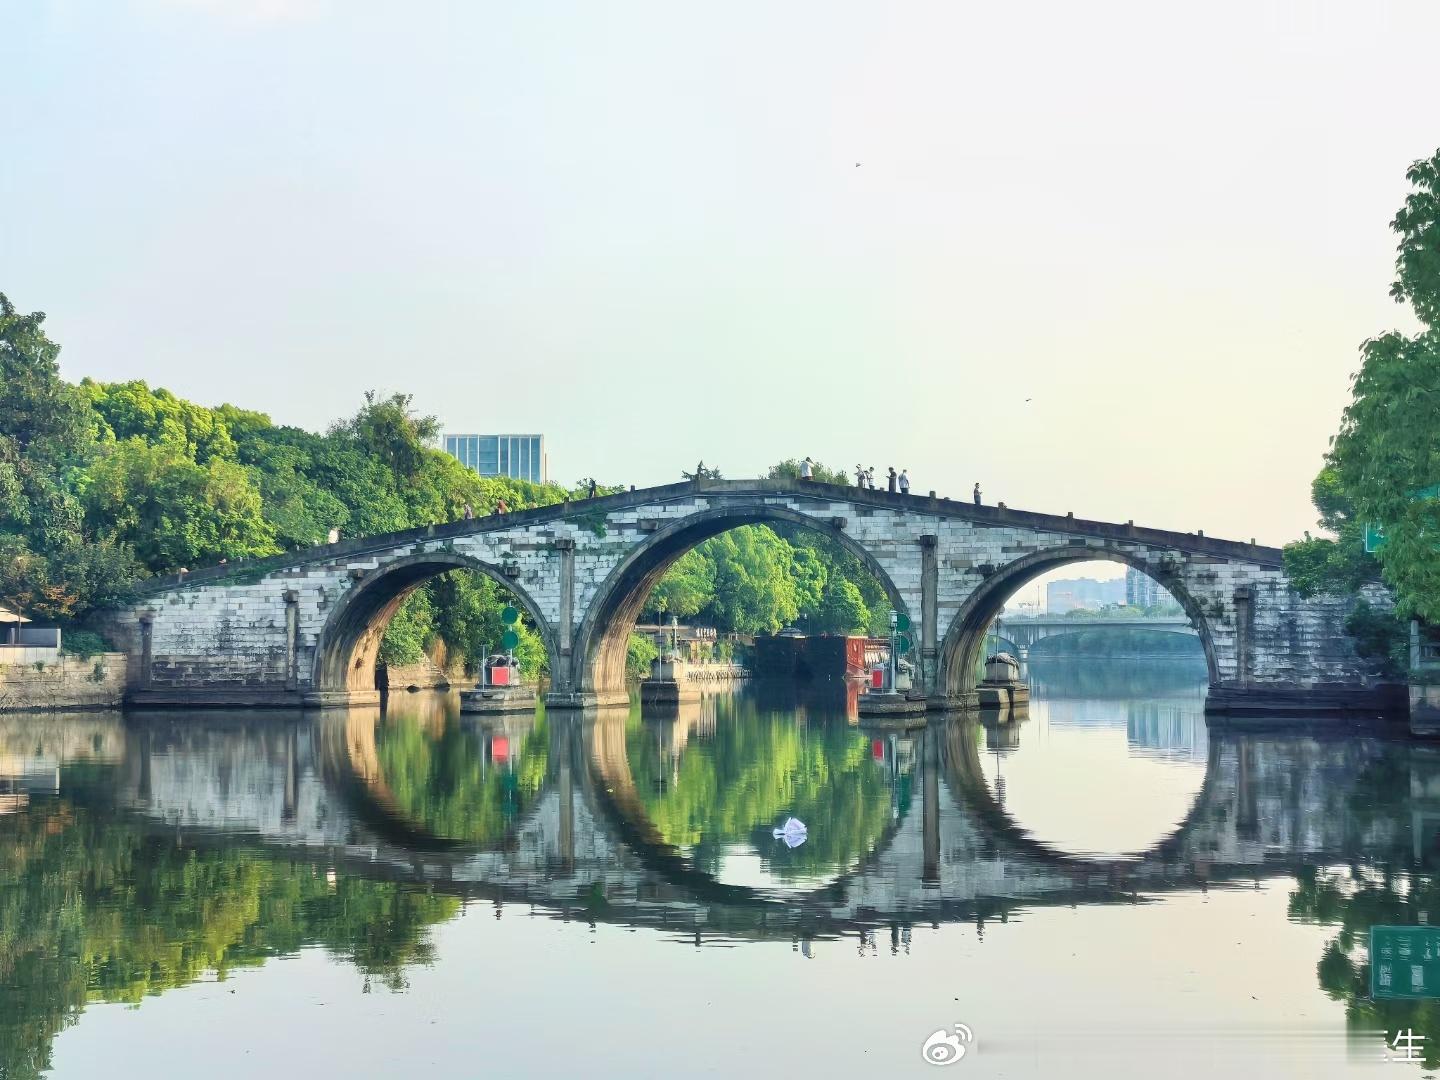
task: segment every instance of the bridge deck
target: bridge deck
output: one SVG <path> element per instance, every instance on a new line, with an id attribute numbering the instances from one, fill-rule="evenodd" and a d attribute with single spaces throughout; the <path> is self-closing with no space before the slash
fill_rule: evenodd
<path id="1" fill-rule="evenodd" d="M 1079 537 L 1136 542 L 1218 559 L 1242 559 L 1260 566 L 1283 566 L 1280 548 L 1180 532 L 1037 512 L 927 495 L 906 495 L 810 481 L 776 479 L 772 480 L 711 480 L 666 485 L 483 517 L 361 537 L 254 560 L 245 560 L 152 578 L 143 583 L 139 591 L 147 593 L 249 577 L 281 569 L 357 555 L 431 538 L 450 538 L 516 526 L 542 526 L 551 522 L 599 519 L 608 513 L 701 496 L 722 500 L 762 497 L 811 498 L 825 502 L 902 511 L 943 520 L 958 519 L 990 526 L 1016 526 L 1073 534 Z"/>

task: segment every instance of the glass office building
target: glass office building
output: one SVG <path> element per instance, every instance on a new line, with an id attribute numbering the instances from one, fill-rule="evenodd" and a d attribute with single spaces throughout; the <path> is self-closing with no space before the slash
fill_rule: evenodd
<path id="1" fill-rule="evenodd" d="M 548 473 L 543 434 L 513 434 L 491 435 L 467 434 L 445 434 L 444 449 L 466 466 L 485 476 L 503 476 L 539 483 L 548 482 Z"/>

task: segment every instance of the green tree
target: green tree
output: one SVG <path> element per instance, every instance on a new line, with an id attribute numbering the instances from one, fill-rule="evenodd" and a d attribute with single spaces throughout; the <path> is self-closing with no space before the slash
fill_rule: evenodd
<path id="1" fill-rule="evenodd" d="M 652 591 L 645 608 L 655 613 L 660 621 L 671 615 L 683 619 L 692 617 L 710 605 L 714 598 L 716 586 L 716 566 L 702 549 L 696 548 L 684 553 L 669 569 Z"/>
<path id="2" fill-rule="evenodd" d="M 827 589 L 818 616 L 815 620 L 816 628 L 831 633 L 848 634 L 866 631 L 871 622 L 872 616 L 857 587 L 851 582 L 842 578 L 835 581 Z"/>
<path id="3" fill-rule="evenodd" d="M 366 391 L 365 405 L 350 419 L 338 425 L 333 430 L 351 437 L 370 454 L 386 465 L 398 481 L 409 481 L 420 472 L 430 445 L 440 434 L 440 425 L 436 417 L 418 414 L 412 407 L 413 395 L 396 393 L 382 399 L 374 391 Z"/>
<path id="4" fill-rule="evenodd" d="M 1413 162 L 1406 175 L 1413 188 L 1390 225 L 1400 238 L 1397 256 L 1397 278 L 1391 288 L 1391 295 L 1399 303 L 1409 303 L 1419 319 L 1429 328 L 1440 328 L 1440 149 L 1429 158 Z"/>
<path id="5" fill-rule="evenodd" d="M 656 645 L 649 637 L 632 633 L 629 637 L 627 644 L 626 675 L 631 679 L 645 678 L 650 674 L 652 662 L 660 655 Z"/>
<path id="6" fill-rule="evenodd" d="M 789 545 L 765 525 L 741 526 L 706 541 L 703 547 L 716 566 L 716 594 L 710 607 L 719 626 L 746 634 L 777 631 L 795 620 L 799 611 L 793 573 L 793 552 Z"/>
<path id="7" fill-rule="evenodd" d="M 86 493 L 87 512 L 116 541 L 132 548 L 143 563 L 154 572 L 214 563 L 222 559 L 253 558 L 277 552 L 272 526 L 263 518 L 261 497 L 245 467 L 216 457 L 204 464 L 197 463 L 179 446 L 164 443 L 150 444 L 134 437 L 108 447 L 89 469 Z"/>
<path id="8" fill-rule="evenodd" d="M 1413 337 L 1392 331 L 1363 343 L 1362 364 L 1352 383 L 1352 397 L 1314 490 L 1323 525 L 1335 533 L 1335 540 L 1308 540 L 1287 550 L 1287 565 L 1302 590 L 1351 592 L 1370 575 L 1370 564 L 1358 550 L 1365 521 L 1383 526 L 1385 542 L 1378 556 L 1381 574 L 1394 593 L 1398 615 L 1440 622 L 1440 502 L 1435 487 L 1440 481 L 1440 151 L 1429 158 L 1413 164 L 1407 175 L 1413 189 L 1390 226 L 1400 238 L 1392 294 L 1398 302 L 1409 303 L 1424 329 Z"/>
<path id="9" fill-rule="evenodd" d="M 426 587 L 416 589 L 396 611 L 384 629 L 378 660 L 388 666 L 398 666 L 418 663 L 425 655 L 426 649 L 436 637 L 435 618 L 430 592 Z"/>
<path id="10" fill-rule="evenodd" d="M 202 464 L 214 458 L 234 459 L 235 445 L 222 413 L 184 400 L 163 388 L 153 390 L 142 380 L 104 385 L 85 378 L 79 387 L 98 418 L 101 438 L 116 441 L 141 439 L 148 443 L 171 445 L 183 451 L 186 456 Z"/>
<path id="11" fill-rule="evenodd" d="M 1392 332 L 1365 344 L 1361 369 L 1354 380 L 1352 402 L 1347 408 L 1329 457 L 1360 518 L 1383 526 L 1385 541 L 1378 554 L 1384 578 L 1394 591 L 1399 612 L 1440 623 L 1440 494 L 1433 490 L 1440 481 L 1440 331 L 1432 329 L 1412 339 Z"/>
<path id="12" fill-rule="evenodd" d="M 83 396 L 58 376 L 59 347 L 43 333 L 44 313 L 20 314 L 5 295 L 0 293 L 0 601 L 42 618 L 63 619 L 81 615 L 92 606 L 124 595 L 140 572 L 128 550 L 88 531 L 77 489 L 83 483 L 83 467 L 93 445 L 94 427 Z"/>

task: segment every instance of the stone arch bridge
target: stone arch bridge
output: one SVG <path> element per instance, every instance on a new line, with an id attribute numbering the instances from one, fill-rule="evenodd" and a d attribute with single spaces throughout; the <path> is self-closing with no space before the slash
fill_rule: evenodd
<path id="1" fill-rule="evenodd" d="M 152 581 L 136 602 L 102 617 L 103 628 L 131 653 L 132 702 L 150 705 L 344 706 L 377 700 L 373 672 L 384 624 L 411 591 L 431 576 L 461 567 L 486 574 L 507 586 L 533 621 L 550 655 L 550 707 L 580 707 L 622 700 L 627 636 L 652 586 L 681 554 L 710 537 L 744 524 L 779 523 L 815 528 L 853 552 L 878 577 L 895 608 L 911 616 L 921 690 L 934 708 L 962 707 L 974 701 L 973 676 L 988 626 L 1010 595 L 1036 576 L 1068 563 L 1094 559 L 1116 560 L 1152 576 L 1175 596 L 1205 648 L 1212 711 L 1371 711 L 1389 701 L 1343 632 L 1346 601 L 1299 596 L 1286 579 L 1279 550 L 1250 543 L 971 503 L 782 479 L 689 482 L 379 536 L 357 538 L 263 560 L 219 566 Z"/>

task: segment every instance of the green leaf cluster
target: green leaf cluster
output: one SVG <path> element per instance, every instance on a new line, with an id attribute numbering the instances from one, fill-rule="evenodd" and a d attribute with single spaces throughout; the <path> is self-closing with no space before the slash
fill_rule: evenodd
<path id="1" fill-rule="evenodd" d="M 1321 523 L 1333 536 L 1292 545 L 1286 549 L 1286 569 L 1301 592 L 1351 593 L 1379 576 L 1391 587 L 1398 617 L 1440 622 L 1440 501 L 1433 490 L 1440 481 L 1440 153 L 1414 163 L 1406 175 L 1413 188 L 1390 226 L 1399 238 L 1392 297 L 1409 305 L 1423 328 L 1415 335 L 1389 331 L 1362 344 L 1360 369 L 1352 379 L 1352 395 L 1313 492 Z M 1367 522 L 1383 528 L 1384 543 L 1374 559 L 1363 552 L 1363 535 Z"/>

